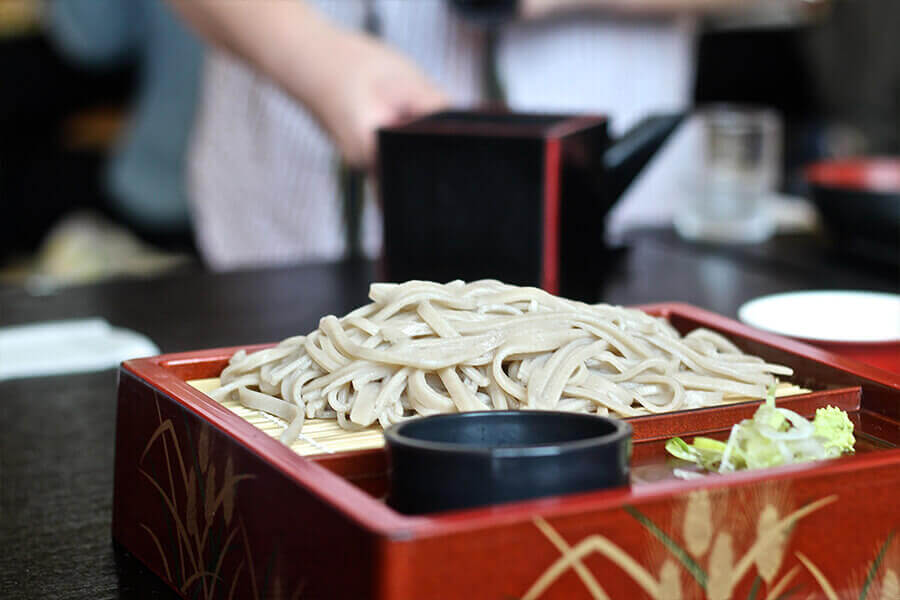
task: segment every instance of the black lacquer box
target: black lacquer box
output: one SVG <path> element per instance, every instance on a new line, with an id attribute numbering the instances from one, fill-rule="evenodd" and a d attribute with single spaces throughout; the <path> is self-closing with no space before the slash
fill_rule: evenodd
<path id="1" fill-rule="evenodd" d="M 439 113 L 379 131 L 379 185 L 384 217 L 384 278 L 391 280 L 425 279 L 436 280 L 495 278 L 518 285 L 533 285 L 570 297 L 588 299 L 604 263 L 596 258 L 603 253 L 604 219 L 611 206 L 678 124 L 679 115 L 649 117 L 617 141 L 610 139 L 606 117 L 534 114 L 482 111 L 452 111 Z"/>

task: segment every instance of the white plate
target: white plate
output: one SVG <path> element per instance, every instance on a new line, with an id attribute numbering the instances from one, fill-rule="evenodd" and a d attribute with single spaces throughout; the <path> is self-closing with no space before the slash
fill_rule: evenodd
<path id="1" fill-rule="evenodd" d="M 113 327 L 102 318 L 91 318 L 74 320 L 40 323 L 0 328 L 0 380 L 22 377 L 43 376 L 95 371 L 112 368 L 125 360 L 159 354 L 159 348 L 145 336 L 133 331 Z"/>
<path id="2" fill-rule="evenodd" d="M 740 320 L 752 326 L 784 335 L 813 341 L 863 343 L 900 342 L 900 295 L 894 294 L 857 291 L 806 291 L 771 295 L 751 300 L 739 308 L 738 315 Z"/>

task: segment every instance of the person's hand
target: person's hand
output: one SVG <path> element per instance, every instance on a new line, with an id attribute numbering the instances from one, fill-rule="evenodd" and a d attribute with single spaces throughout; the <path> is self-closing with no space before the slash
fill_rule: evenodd
<path id="1" fill-rule="evenodd" d="M 372 167 L 375 158 L 377 129 L 406 119 L 438 110 L 448 105 L 447 98 L 410 60 L 368 35 L 341 31 L 332 42 L 327 71 L 309 99 L 310 108 L 329 133 L 344 158 L 350 165 L 358 167 Z"/>
<path id="2" fill-rule="evenodd" d="M 170 0 L 175 8 L 207 38 L 223 46 L 269 76 L 297 100 L 308 108 L 330 135 L 347 162 L 356 167 L 370 167 L 375 161 L 375 134 L 378 128 L 442 108 L 447 104 L 447 99 L 410 60 L 368 35 L 347 30 L 328 20 L 303 1 L 225 2 L 219 0 Z"/>

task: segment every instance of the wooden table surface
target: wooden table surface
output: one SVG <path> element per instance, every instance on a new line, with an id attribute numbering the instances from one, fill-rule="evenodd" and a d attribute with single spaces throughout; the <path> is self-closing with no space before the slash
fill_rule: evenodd
<path id="1" fill-rule="evenodd" d="M 173 598 L 177 597 L 110 540 L 116 376 L 112 370 L 98 373 L 0 382 L 0 598 Z M 47 320 L 99 316 L 118 326 L 134 329 L 149 336 L 166 352 L 273 341 L 315 329 L 322 314 L 343 314 L 366 301 L 367 286 L 376 273 L 372 265 L 366 264 L 319 265 L 222 274 L 184 273 L 153 280 L 123 281 L 66 289 L 49 296 L 33 297 L 19 290 L 0 289 L 0 326 Z M 740 304 L 759 295 L 799 289 L 858 289 L 900 292 L 900 273 L 895 269 L 862 264 L 830 256 L 808 237 L 782 237 L 761 246 L 724 248 L 681 243 L 671 231 L 645 231 L 631 238 L 628 249 L 612 261 L 600 286 L 600 300 L 618 305 L 681 300 L 734 318 Z"/>

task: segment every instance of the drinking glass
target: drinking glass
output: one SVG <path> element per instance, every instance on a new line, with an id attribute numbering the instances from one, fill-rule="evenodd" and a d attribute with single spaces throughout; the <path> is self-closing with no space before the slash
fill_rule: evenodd
<path id="1" fill-rule="evenodd" d="M 780 119 L 775 112 L 767 109 L 729 105 L 718 105 L 703 110 L 700 114 L 704 139 L 703 167 L 696 190 L 675 217 L 674 224 L 680 235 L 686 239 L 717 242 L 742 243 L 760 242 L 768 239 L 774 231 L 774 224 L 769 208 L 769 201 L 779 182 L 782 137 Z"/>

